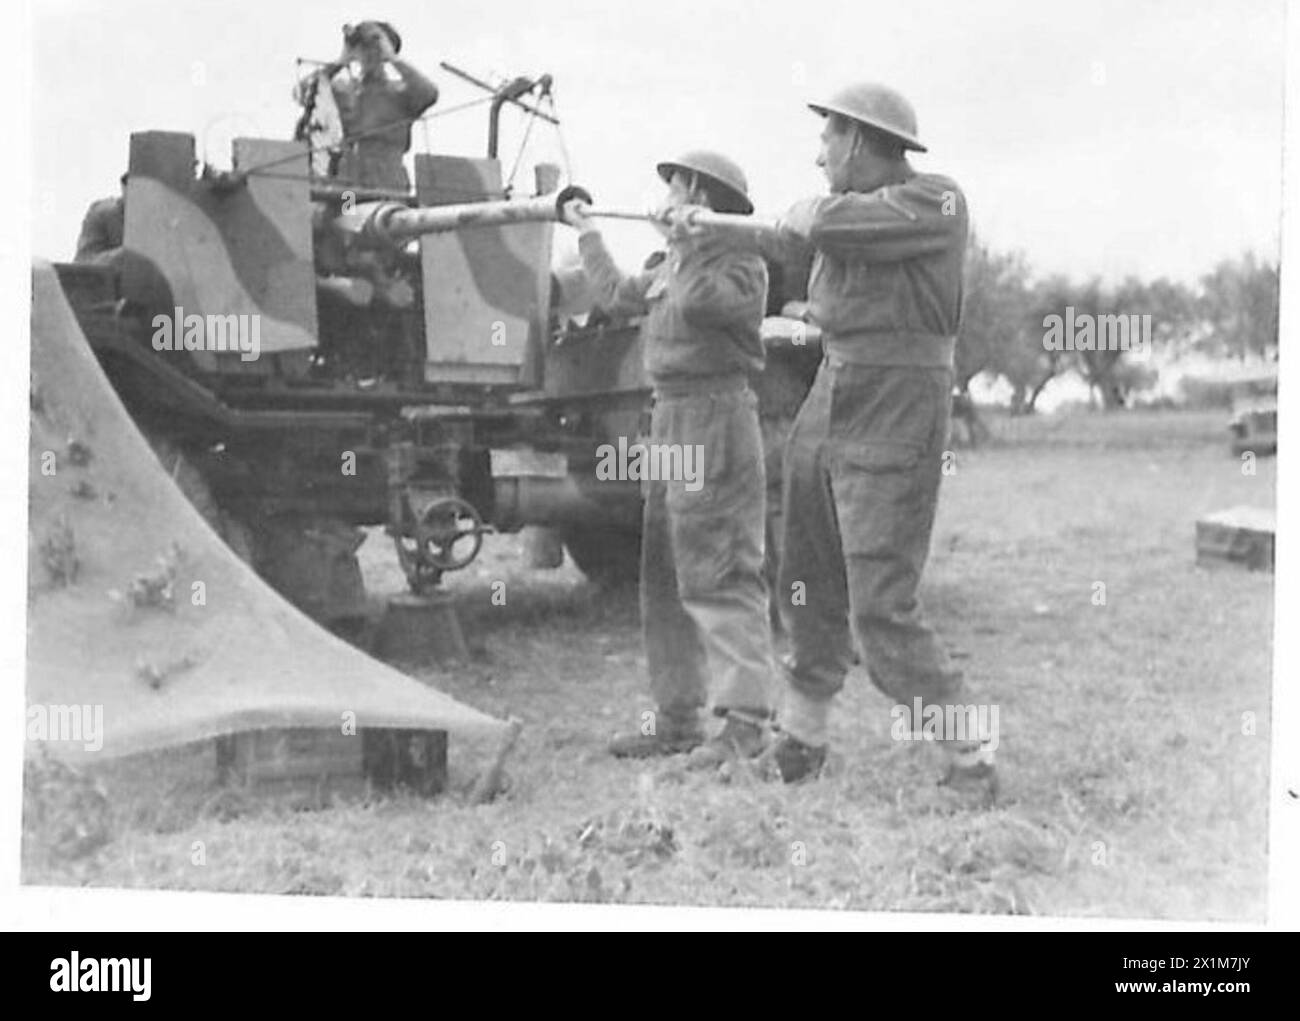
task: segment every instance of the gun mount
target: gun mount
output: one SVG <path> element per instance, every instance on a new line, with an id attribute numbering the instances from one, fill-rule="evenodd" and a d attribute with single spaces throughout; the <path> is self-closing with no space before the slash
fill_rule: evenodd
<path id="1" fill-rule="evenodd" d="M 174 132 L 140 132 L 130 139 L 123 248 L 103 265 L 59 264 L 61 284 L 102 367 L 141 431 L 182 465 L 191 500 L 272 585 L 318 619 L 337 622 L 361 615 L 364 596 L 355 555 L 363 526 L 382 526 L 390 535 L 411 589 L 424 592 L 474 559 L 486 534 L 535 524 L 559 529 L 578 566 L 592 575 L 636 577 L 641 497 L 638 482 L 599 481 L 595 469 L 601 443 L 639 436 L 649 394 L 635 324 L 557 330 L 551 248 L 560 171 L 546 163 L 535 168 L 533 197 L 509 199 L 495 151 L 500 110 L 529 93 L 518 81 L 493 99 L 490 154 L 483 158 L 416 154 L 413 194 L 358 188 L 315 174 L 307 141 L 236 139 L 229 174 L 196 173 L 194 137 Z"/>

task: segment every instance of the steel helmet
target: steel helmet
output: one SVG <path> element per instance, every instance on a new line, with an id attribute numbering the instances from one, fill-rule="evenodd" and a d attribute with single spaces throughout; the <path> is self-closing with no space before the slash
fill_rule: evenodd
<path id="1" fill-rule="evenodd" d="M 917 119 L 913 107 L 900 93 L 886 86 L 874 83 L 857 83 L 840 90 L 824 103 L 808 103 L 811 109 L 823 116 L 835 113 L 869 126 L 899 140 L 905 148 L 923 152 L 928 150 L 917 138 Z"/>
<path id="2" fill-rule="evenodd" d="M 729 199 L 728 208 L 717 211 L 751 214 L 754 208 L 748 196 L 748 187 L 746 177 L 738 165 L 727 157 L 712 151 L 699 150 L 686 153 L 676 160 L 658 163 L 656 168 L 659 175 L 665 182 L 670 182 L 674 172 L 680 171 L 702 175 L 725 190 Z"/>

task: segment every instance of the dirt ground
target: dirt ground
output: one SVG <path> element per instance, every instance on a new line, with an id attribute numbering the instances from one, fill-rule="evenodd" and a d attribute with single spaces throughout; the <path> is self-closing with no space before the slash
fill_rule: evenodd
<path id="1" fill-rule="evenodd" d="M 686 772 L 677 761 L 627 764 L 607 757 L 603 741 L 651 707 L 640 648 L 635 593 L 596 590 L 570 564 L 551 572 L 527 567 L 518 537 L 492 537 L 481 560 L 449 581 L 473 655 L 473 663 L 447 671 L 413 664 L 411 673 L 475 707 L 525 722 L 504 795 L 489 805 L 470 805 L 466 792 L 483 755 L 453 748 L 452 789 L 439 800 L 354 795 L 309 812 L 215 788 L 209 748 L 192 748 L 106 769 L 107 840 L 77 856 L 24 853 L 25 883 L 463 899 L 529 899 L 1261 921 L 1265 910 L 1272 575 L 1194 564 L 1194 521 L 1205 513 L 1241 504 L 1272 506 L 1275 462 L 1262 458 L 1252 476 L 1230 452 L 1222 414 L 1156 413 L 998 421 L 998 443 L 956 455 L 956 472 L 946 480 L 923 596 L 934 623 L 968 673 L 970 699 L 999 707 L 1002 797 L 992 810 L 956 808 L 937 795 L 934 748 L 890 739 L 890 703 L 856 670 L 834 717 L 831 775 L 786 789 L 740 768 L 724 780 Z M 362 549 L 367 580 L 379 591 L 399 591 L 402 581 L 387 543 L 376 533 Z M 506 581 L 506 605 L 491 603 L 495 581 Z"/>

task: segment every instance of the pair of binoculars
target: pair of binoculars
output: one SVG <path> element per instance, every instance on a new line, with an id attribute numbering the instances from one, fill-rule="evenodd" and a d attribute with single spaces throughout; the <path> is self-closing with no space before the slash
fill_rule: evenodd
<path id="1" fill-rule="evenodd" d="M 347 46 L 359 48 L 367 44 L 368 40 L 363 26 L 343 25 L 343 32 L 344 41 Z"/>

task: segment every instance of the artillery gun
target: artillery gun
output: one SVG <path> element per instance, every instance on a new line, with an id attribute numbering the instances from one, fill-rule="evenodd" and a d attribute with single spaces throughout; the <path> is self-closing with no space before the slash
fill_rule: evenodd
<path id="1" fill-rule="evenodd" d="M 486 534 L 539 525 L 558 529 L 579 568 L 593 575 L 635 575 L 639 534 L 640 484 L 596 479 L 597 447 L 613 438 L 638 436 L 649 396 L 635 324 L 559 328 L 552 311 L 551 246 L 560 170 L 540 164 L 531 198 L 508 196 L 497 151 L 499 113 L 529 91 L 517 80 L 494 93 L 485 158 L 415 154 L 413 195 L 376 191 L 321 176 L 307 141 L 235 139 L 230 172 L 196 171 L 195 140 L 188 134 L 147 130 L 130 137 L 123 249 L 101 265 L 57 264 L 61 285 L 103 369 L 134 419 L 212 525 L 279 591 L 318 620 L 333 623 L 361 619 L 365 598 L 355 554 L 366 526 L 384 526 L 413 592 L 429 593 L 445 574 L 472 563 Z M 817 358 L 814 350 L 775 388 L 797 405 Z"/>

